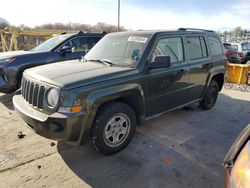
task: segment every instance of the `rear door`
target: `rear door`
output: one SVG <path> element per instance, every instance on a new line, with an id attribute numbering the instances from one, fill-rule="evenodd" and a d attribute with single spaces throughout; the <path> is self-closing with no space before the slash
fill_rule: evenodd
<path id="1" fill-rule="evenodd" d="M 190 81 L 189 79 L 190 87 L 189 100 L 192 101 L 196 100 L 200 98 L 203 90 L 205 87 L 207 80 L 210 68 L 212 68 L 212 62 L 208 54 L 208 48 L 207 46 L 208 42 L 206 41 L 206 37 L 201 35 L 188 35 L 190 36 L 186 36 L 187 49 L 188 53 L 188 63 L 190 67 Z"/>
<path id="2" fill-rule="evenodd" d="M 145 95 L 146 101 L 146 116 L 148 117 L 171 109 L 186 103 L 188 101 L 186 97 L 188 93 L 187 89 L 189 84 L 189 68 L 185 57 L 183 41 L 183 36 L 163 36 L 158 39 L 153 48 L 152 54 L 149 60 L 149 63 L 153 63 L 154 58 L 157 56 L 170 56 L 171 64 L 170 68 L 159 68 L 151 69 L 147 72 L 146 81 L 145 79 L 146 89 Z"/>

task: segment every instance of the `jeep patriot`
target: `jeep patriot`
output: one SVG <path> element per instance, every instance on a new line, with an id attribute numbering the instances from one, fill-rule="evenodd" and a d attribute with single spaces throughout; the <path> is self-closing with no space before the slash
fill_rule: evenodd
<path id="1" fill-rule="evenodd" d="M 123 32 L 108 34 L 95 45 L 85 56 L 82 60 L 76 60 L 41 66 L 25 70 L 20 89 L 13 98 L 15 110 L 27 124 L 31 128 L 38 134 L 50 139 L 65 141 L 75 145 L 83 144 L 90 138 L 97 151 L 110 155 L 124 149 L 134 136 L 136 125 L 141 125 L 144 121 L 175 109 L 183 107 L 192 103 L 199 102 L 201 108 L 208 111 L 215 105 L 219 91 L 223 88 L 226 60 L 220 38 L 215 32 L 208 30 L 190 29 L 182 28 L 174 31 L 147 31 Z"/>

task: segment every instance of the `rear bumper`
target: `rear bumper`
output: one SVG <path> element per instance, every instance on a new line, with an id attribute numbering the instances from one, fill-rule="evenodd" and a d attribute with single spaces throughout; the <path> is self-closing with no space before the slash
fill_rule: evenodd
<path id="1" fill-rule="evenodd" d="M 21 95 L 15 95 L 13 98 L 13 102 L 15 110 L 17 113 L 33 131 L 42 136 L 49 139 L 57 140 L 61 140 L 71 142 L 76 142 L 79 138 L 80 132 L 84 118 L 84 116 L 85 116 L 83 112 L 74 114 L 72 113 L 67 114 L 59 113 L 57 112 L 50 115 L 44 113 L 35 109 L 31 106 L 24 100 L 23 99 Z"/>

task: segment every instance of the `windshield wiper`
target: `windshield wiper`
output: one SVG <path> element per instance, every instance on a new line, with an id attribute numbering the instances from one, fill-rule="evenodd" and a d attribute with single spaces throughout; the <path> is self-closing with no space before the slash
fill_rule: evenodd
<path id="1" fill-rule="evenodd" d="M 110 66 L 115 66 L 117 65 L 113 63 L 109 60 L 105 59 L 94 59 L 88 60 L 90 59 L 85 59 L 85 61 L 93 62 L 97 62 Z"/>

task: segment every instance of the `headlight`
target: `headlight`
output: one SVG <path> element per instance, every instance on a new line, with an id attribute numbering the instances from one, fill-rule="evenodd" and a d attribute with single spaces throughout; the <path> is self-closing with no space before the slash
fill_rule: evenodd
<path id="1" fill-rule="evenodd" d="M 49 106 L 53 108 L 56 107 L 59 101 L 59 90 L 54 88 L 53 88 L 49 90 L 47 94 L 47 102 Z"/>
<path id="2" fill-rule="evenodd" d="M 7 59 L 4 59 L 0 60 L 0 63 L 6 63 L 10 64 L 14 62 L 15 58 L 11 58 Z"/>
<path id="3" fill-rule="evenodd" d="M 245 188 L 249 187 L 250 183 L 250 141 L 248 141 L 248 142 L 241 152 L 240 153 L 233 167 L 231 172 L 230 185 L 232 187 L 238 187 Z"/>

